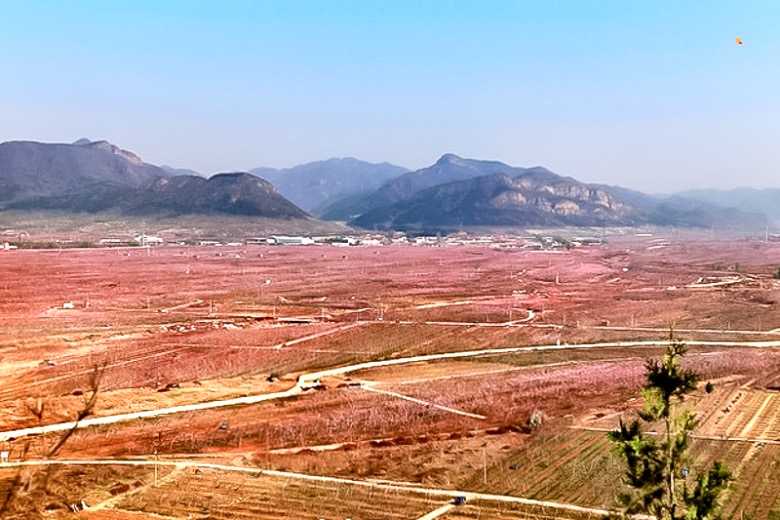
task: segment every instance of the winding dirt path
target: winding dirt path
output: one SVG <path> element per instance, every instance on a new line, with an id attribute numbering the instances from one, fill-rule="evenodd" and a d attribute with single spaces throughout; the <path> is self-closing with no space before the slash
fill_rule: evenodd
<path id="1" fill-rule="evenodd" d="M 668 345 L 668 340 L 652 340 L 650 341 L 610 342 L 570 345 L 548 345 L 513 347 L 432 354 L 362 363 L 307 373 L 300 375 L 295 386 L 286 391 L 267 394 L 262 394 L 152 410 L 85 419 L 78 422 L 70 422 L 53 424 L 0 432 L 0 441 L 35 435 L 116 423 L 180 413 L 232 406 L 253 404 L 297 395 L 308 389 L 319 387 L 321 378 L 342 375 L 366 369 L 376 368 L 446 359 L 453 359 L 522 352 L 607 348 L 622 348 L 656 346 Z M 760 348 L 780 347 L 780 340 L 747 342 L 709 341 L 688 340 L 685 344 L 696 346 L 726 346 Z"/>

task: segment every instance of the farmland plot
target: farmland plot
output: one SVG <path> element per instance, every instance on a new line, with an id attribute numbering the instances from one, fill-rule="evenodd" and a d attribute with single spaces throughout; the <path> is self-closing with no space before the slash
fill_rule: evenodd
<path id="1" fill-rule="evenodd" d="M 543 432 L 519 449 L 507 455 L 501 462 L 488 467 L 486 484 L 482 474 L 476 474 L 464 485 L 469 489 L 481 490 L 490 488 L 494 492 L 606 509 L 615 505 L 613 492 L 622 477 L 622 464 L 611 455 L 609 441 L 604 433 L 578 430 L 569 430 L 564 427 L 555 433 Z"/>
<path id="2" fill-rule="evenodd" d="M 593 513 L 563 511 L 552 507 L 536 506 L 520 506 L 513 504 L 497 504 L 476 500 L 454 509 L 442 517 L 443 520 L 480 520 L 496 518 L 512 520 L 599 520 L 604 516 Z"/>
<path id="3" fill-rule="evenodd" d="M 488 467 L 486 483 L 481 473 L 475 473 L 463 487 L 478 490 L 487 489 L 512 495 L 608 509 L 616 505 L 614 491 L 618 488 L 624 472 L 624 464 L 611 453 L 612 445 L 605 433 L 565 428 L 555 433 L 541 433 L 499 462 Z M 695 439 L 691 448 L 692 466 L 698 468 L 710 467 L 714 460 L 720 460 L 734 471 L 735 480 L 726 495 L 723 505 L 727 517 L 735 517 L 743 512 L 754 517 L 765 518 L 780 506 L 780 446 L 773 444 L 762 445 L 753 443 L 719 440 Z"/>
<path id="4" fill-rule="evenodd" d="M 560 344 L 562 350 L 488 355 L 465 359 L 405 364 L 323 378 L 319 389 L 259 404 L 203 410 L 78 430 L 63 449 L 62 457 L 167 456 L 250 460 L 265 467 L 352 478 L 387 478 L 454 489 L 472 489 L 595 507 L 608 506 L 621 472 L 603 432 L 570 430 L 569 426 L 614 427 L 617 415 L 637 408 L 645 358 L 659 354 L 661 347 L 628 347 L 631 340 L 664 340 L 672 323 L 683 340 L 778 340 L 780 286 L 772 279 L 780 254 L 776 244 L 682 242 L 651 251 L 648 240 L 627 235 L 607 245 L 552 254 L 484 248 L 371 248 L 165 247 L 148 250 L 99 250 L 10 253 L 0 259 L 1 403 L 5 428 L 70 420 L 84 404 L 94 366 L 105 366 L 94 416 L 275 392 L 293 387 L 300 374 L 357 363 L 488 348 Z M 775 511 L 776 453 L 771 446 L 720 440 L 727 435 L 771 440 L 778 432 L 777 394 L 769 390 L 780 372 L 780 349 L 692 345 L 687 362 L 715 385 L 715 392 L 691 399 L 702 419 L 701 433 L 716 437 L 694 443 L 695 465 L 724 458 L 738 477 L 728 499 L 728 511 L 762 520 Z M 395 511 L 393 499 L 342 487 L 299 487 L 287 480 L 213 475 L 183 469 L 177 478 L 123 497 L 122 515 L 153 513 L 205 515 L 206 497 L 217 505 L 214 517 L 280 516 L 281 506 L 306 519 L 320 503 L 334 516 L 356 511 L 352 518 L 383 518 Z M 441 518 L 562 518 L 565 513 L 469 501 Z M 415 518 L 442 506 L 441 498 L 414 500 L 404 495 L 401 501 L 411 505 L 404 518 Z M 257 480 L 257 494 L 278 505 L 267 512 L 240 492 Z M 529 438 L 523 427 L 534 409 L 545 413 L 545 426 Z M 57 440 L 55 435 L 29 439 L 36 458 Z M 615 347 L 579 350 L 564 347 L 606 341 L 622 342 Z M 697 280 L 736 280 L 720 287 Z M 294 491 L 288 505 L 280 488 Z M 19 439 L 4 444 L 18 453 Z M 220 503 L 224 489 L 233 501 Z M 360 510 L 366 500 L 376 507 Z"/>
<path id="5" fill-rule="evenodd" d="M 82 502 L 93 507 L 105 501 L 109 501 L 119 493 L 136 492 L 154 483 L 154 470 L 150 467 L 120 466 L 61 466 L 0 469 L 0 511 L 4 519 L 19 519 L 42 518 L 35 512 L 45 510 L 45 518 L 73 518 L 72 504 L 81 506 Z M 164 479 L 171 473 L 172 468 L 160 467 L 157 472 L 159 478 Z"/>
<path id="6" fill-rule="evenodd" d="M 708 415 L 700 430 L 705 434 L 717 437 L 740 437 L 738 438 L 773 440 L 777 439 L 780 404 L 777 400 L 777 393 L 745 388 L 740 388 L 730 392 L 724 392 L 726 398 L 720 408 L 715 408 L 715 413 Z"/>
<path id="7" fill-rule="evenodd" d="M 773 444 L 763 445 L 759 443 L 755 445 L 746 453 L 741 465 L 737 469 L 738 476 L 728 495 L 724 510 L 727 516 L 735 518 L 744 514 L 756 518 L 773 518 L 780 513 L 780 446 Z"/>
<path id="8" fill-rule="evenodd" d="M 116 505 L 117 509 L 177 517 L 201 517 L 227 519 L 238 518 L 275 520 L 281 518 L 301 519 L 316 518 L 367 520 L 417 518 L 441 503 L 441 499 L 398 491 L 359 487 L 329 482 L 313 482 L 259 475 L 235 474 L 209 469 L 188 469 L 180 470 L 177 475 L 158 487 L 148 487 L 141 493 L 134 494 Z"/>

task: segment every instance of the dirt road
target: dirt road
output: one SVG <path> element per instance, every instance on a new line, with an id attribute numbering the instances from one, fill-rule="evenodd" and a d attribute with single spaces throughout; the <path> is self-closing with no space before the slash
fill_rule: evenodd
<path id="1" fill-rule="evenodd" d="M 300 375 L 295 386 L 286 391 L 267 394 L 262 394 L 152 410 L 86 419 L 79 422 L 68 422 L 0 432 L 0 442 L 26 436 L 65 431 L 75 428 L 83 428 L 149 418 L 179 413 L 241 405 L 246 405 L 298 395 L 305 390 L 318 387 L 320 378 L 342 375 L 367 369 L 431 361 L 523 352 L 608 348 L 622 348 L 656 346 L 660 347 L 668 344 L 668 340 L 654 340 L 650 341 L 609 342 L 569 345 L 548 345 L 513 347 L 432 354 L 362 363 L 318 371 Z M 757 348 L 780 347 L 780 340 L 748 342 L 701 341 L 689 340 L 685 343 L 690 346 L 727 346 Z"/>
<path id="2" fill-rule="evenodd" d="M 605 510 L 549 501 L 543 501 L 504 495 L 496 495 L 457 490 L 417 487 L 412 487 L 404 483 L 366 481 L 263 469 L 259 468 L 238 466 L 192 461 L 177 461 L 145 459 L 139 460 L 113 459 L 99 459 L 95 460 L 45 460 L 4 463 L 0 464 L 0 468 L 15 467 L 57 465 L 85 465 L 166 466 L 178 469 L 187 468 L 198 468 L 237 472 L 309 481 L 360 486 L 383 490 L 426 495 L 453 499 L 457 497 L 465 497 L 467 501 L 474 500 L 520 504 L 564 511 L 607 516 L 610 512 Z M 650 520 L 650 517 L 636 518 L 640 520 Z"/>

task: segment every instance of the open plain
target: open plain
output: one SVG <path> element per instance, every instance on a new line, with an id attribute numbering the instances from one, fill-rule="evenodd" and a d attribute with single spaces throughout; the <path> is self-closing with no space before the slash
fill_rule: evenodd
<path id="1" fill-rule="evenodd" d="M 698 467 L 723 459 L 736 475 L 723 503 L 726 517 L 748 516 L 754 520 L 780 518 L 780 279 L 780 242 L 669 232 L 611 234 L 600 244 L 548 250 L 489 246 L 281 247 L 259 246 L 116 248 L 0 251 L 0 446 L 9 459 L 0 465 L 0 509 L 4 518 L 67 518 L 75 512 L 86 519 L 216 518 L 387 519 L 600 518 L 614 507 L 623 469 L 604 433 L 640 407 L 645 360 L 664 352 L 671 327 L 690 349 L 685 361 L 715 386 L 711 394 L 700 390 L 688 404 L 700 417 L 691 463 Z"/>

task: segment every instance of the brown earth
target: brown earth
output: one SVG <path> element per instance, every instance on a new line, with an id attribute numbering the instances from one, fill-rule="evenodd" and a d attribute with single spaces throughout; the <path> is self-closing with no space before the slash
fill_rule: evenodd
<path id="1" fill-rule="evenodd" d="M 292 387 L 302 372 L 384 359 L 491 348 L 665 339 L 673 326 L 681 340 L 756 341 L 780 339 L 772 330 L 780 326 L 780 282 L 772 277 L 780 263 L 780 244 L 681 236 L 658 238 L 628 235 L 611 237 L 606 245 L 547 252 L 481 247 L 176 247 L 0 252 L 0 431 L 72 420 L 90 397 L 90 380 L 97 368 L 101 380 L 93 415 L 107 415 L 279 391 Z M 624 345 L 591 349 L 507 353 L 369 369 L 326 380 L 323 387 L 292 398 L 232 408 L 218 408 L 78 430 L 56 456 L 74 458 L 150 456 L 229 461 L 319 475 L 412 482 L 426 486 L 509 494 L 595 507 L 609 506 L 610 488 L 620 476 L 599 480 L 592 493 L 575 492 L 611 465 L 608 444 L 572 426 L 612 428 L 618 415 L 635 409 L 645 361 L 663 348 Z M 715 382 L 719 392 L 694 398 L 702 420 L 701 434 L 772 439 L 776 432 L 780 350 L 713 345 L 691 347 L 686 362 Z M 187 479 L 168 487 L 165 512 L 152 506 L 159 491 L 146 486 L 109 510 L 133 519 L 144 511 L 177 517 L 200 513 L 179 496 L 201 493 L 210 485 Z M 60 437 L 54 434 L 2 443 L 13 459 L 41 457 Z M 738 468 L 758 466 L 769 480 L 780 480 L 776 464 L 759 459 L 772 449 L 724 451 Z M 737 490 L 750 488 L 739 479 L 728 505 L 762 519 L 779 508 Z M 80 466 L 78 496 L 105 496 L 116 483 Z M 571 462 L 541 467 L 549 436 L 573 448 Z M 519 465 L 528 466 L 539 488 L 510 485 Z M 546 416 L 542 432 L 529 435 L 527 420 L 536 409 Z M 715 441 L 700 440 L 702 461 L 722 449 Z M 238 502 L 219 510 L 225 519 L 248 514 Z M 37 509 L 64 498 L 53 492 L 33 499 Z M 365 390 L 361 384 L 416 400 Z M 441 518 L 469 518 L 466 509 Z M 375 510 L 364 518 L 384 518 Z"/>

